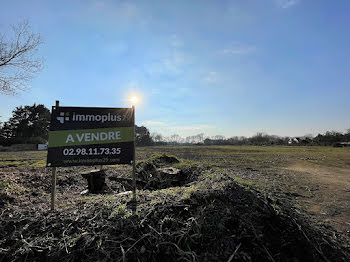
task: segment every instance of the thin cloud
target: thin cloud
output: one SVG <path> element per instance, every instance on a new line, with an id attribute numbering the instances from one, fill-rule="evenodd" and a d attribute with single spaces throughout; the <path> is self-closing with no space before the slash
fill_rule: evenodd
<path id="1" fill-rule="evenodd" d="M 162 129 L 161 132 L 164 135 L 168 135 L 177 134 L 181 136 L 181 137 L 185 137 L 195 135 L 199 133 L 212 133 L 213 130 L 215 130 L 215 127 L 208 125 L 203 124 L 199 124 L 199 125 L 177 126 L 171 126 L 167 128 L 169 129 L 164 129 L 164 133 Z"/>
<path id="2" fill-rule="evenodd" d="M 143 123 L 145 126 L 163 126 L 166 124 L 164 123 L 165 122 L 157 121 L 148 120 Z"/>
<path id="3" fill-rule="evenodd" d="M 177 134 L 183 137 L 199 134 L 197 133 L 212 133 L 213 130 L 215 130 L 215 127 L 210 125 L 201 124 L 197 125 L 170 125 L 164 122 L 161 122 L 148 120 L 148 121 L 143 122 L 143 126 L 144 124 L 151 132 L 155 132 L 160 133 L 165 136 L 168 136 L 173 134 Z"/>
<path id="4" fill-rule="evenodd" d="M 211 129 L 215 127 L 208 125 L 197 125 L 179 126 L 174 126 L 168 125 L 164 122 L 160 121 L 156 121 L 148 120 L 143 122 L 143 125 L 148 126 L 161 126 L 166 127 L 174 132 L 189 131 L 199 131 L 207 129 Z"/>
<path id="5" fill-rule="evenodd" d="M 289 8 L 295 5 L 301 1 L 299 0 L 275 0 L 276 4 L 282 8 Z"/>
<path id="6" fill-rule="evenodd" d="M 201 131 L 214 128 L 213 126 L 207 125 L 193 125 L 191 126 L 174 126 L 173 128 L 177 130 L 178 131 Z"/>
<path id="7" fill-rule="evenodd" d="M 175 33 L 168 37 L 170 51 L 160 55 L 160 58 L 152 63 L 145 66 L 145 71 L 150 75 L 179 75 L 183 74 L 188 63 L 188 60 L 184 53 L 181 49 L 184 45 L 184 43 Z"/>
<path id="8" fill-rule="evenodd" d="M 251 46 L 246 46 L 242 44 L 238 43 L 235 43 L 230 47 L 226 49 L 223 50 L 224 55 L 225 54 L 232 55 L 243 55 L 252 53 L 256 51 L 256 48 Z"/>
<path id="9" fill-rule="evenodd" d="M 159 60 L 159 61 L 153 63 L 146 66 L 145 67 L 145 71 L 149 74 L 153 76 L 154 75 L 160 75 L 164 74 L 171 75 L 179 75 L 183 73 L 184 71 L 184 66 L 186 66 L 185 56 L 180 52 L 176 51 L 173 51 L 172 53 L 167 56 L 164 56 L 164 58 Z"/>
<path id="10" fill-rule="evenodd" d="M 204 81 L 207 82 L 216 82 L 218 78 L 218 73 L 214 71 L 210 72 L 207 74 L 208 75 L 204 77 Z"/>
<path id="11" fill-rule="evenodd" d="M 177 126 L 172 126 L 168 128 L 167 132 L 164 132 L 164 135 L 178 134 L 179 135 L 182 137 L 185 137 L 195 135 L 199 133 L 212 133 L 215 128 L 215 127 L 208 125 L 203 124 L 199 124 L 199 125 Z"/>
<path id="12" fill-rule="evenodd" d="M 167 69 L 167 71 L 175 74 L 179 74 L 183 72 L 182 64 L 184 63 L 184 56 L 180 53 L 178 52 L 174 52 L 171 56 L 164 59 L 163 59 L 162 63 L 165 69 Z"/>

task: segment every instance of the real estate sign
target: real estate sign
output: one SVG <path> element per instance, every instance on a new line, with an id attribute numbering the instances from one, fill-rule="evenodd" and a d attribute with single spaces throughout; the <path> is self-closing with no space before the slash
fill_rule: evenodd
<path id="1" fill-rule="evenodd" d="M 47 166 L 53 167 L 87 165 L 130 164 L 133 159 L 134 149 L 134 115 L 133 108 L 102 108 L 80 107 L 53 107 L 52 110 L 49 136 L 47 162 Z"/>

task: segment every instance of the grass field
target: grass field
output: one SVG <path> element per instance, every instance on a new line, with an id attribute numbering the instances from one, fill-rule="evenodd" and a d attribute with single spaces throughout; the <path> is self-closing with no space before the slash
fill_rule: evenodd
<path id="1" fill-rule="evenodd" d="M 190 165 L 212 170 L 206 174 L 206 179 L 210 178 L 211 172 L 215 172 L 215 183 L 211 186 L 213 190 L 225 184 L 217 178 L 221 175 L 231 178 L 244 187 L 257 190 L 272 200 L 272 204 L 287 203 L 297 212 L 306 216 L 317 224 L 330 227 L 343 237 L 348 238 L 350 230 L 350 148 L 318 147 L 284 147 L 280 146 L 270 147 L 244 146 L 168 146 L 164 147 L 145 147 L 137 148 L 137 160 L 140 161 L 156 154 L 162 154 L 173 155 L 182 160 L 178 167 Z M 0 191 L 4 188 L 18 192 L 14 197 L 19 199 L 23 198 L 23 206 L 18 202 L 19 207 L 24 209 L 41 210 L 48 208 L 42 205 L 45 201 L 49 203 L 49 194 L 50 189 L 49 170 L 45 168 L 46 158 L 46 152 L 0 152 L 0 172 L 2 179 L 0 186 Z M 78 193 L 84 186 L 84 182 L 75 174 L 89 167 L 75 167 L 71 168 L 59 168 L 58 179 L 58 210 L 69 210 L 73 206 L 82 206 L 84 210 L 86 204 L 101 200 L 98 196 L 88 196 L 82 199 Z M 151 198 L 154 205 L 162 204 L 165 198 L 176 199 L 184 201 L 197 189 L 193 187 L 185 188 L 180 187 L 169 190 L 155 191 L 151 194 L 140 192 L 140 197 Z M 125 166 L 115 166 L 117 172 L 128 175 L 131 169 Z M 138 207 L 147 213 L 148 201 Z M 60 188 L 71 189 L 69 194 L 60 194 Z M 25 180 L 25 184 L 20 184 L 21 176 Z M 119 206 L 118 212 L 127 214 L 127 210 L 121 211 Z M 43 197 L 40 201 L 35 197 L 38 195 Z M 28 206 L 28 199 L 34 206 Z M 35 173 L 35 178 L 30 176 Z M 10 179 L 15 175 L 15 180 Z M 29 197 L 24 199 L 24 195 Z M 34 203 L 38 203 L 37 208 Z"/>
<path id="2" fill-rule="evenodd" d="M 311 162 L 320 165 L 330 167 L 350 167 L 350 148 L 320 147 L 303 147 L 281 146 L 270 147 L 250 146 L 167 146 L 165 147 L 137 147 L 137 159 L 139 160 L 147 158 L 153 154 L 160 153 L 172 154 L 184 159 L 192 160 L 223 167 L 233 167 L 244 168 L 249 167 L 263 169 L 272 169 L 270 168 L 285 166 L 299 160 Z M 0 152 L 0 166 L 15 166 L 19 167 L 34 166 L 43 167 L 46 163 L 46 151 L 27 151 L 25 152 Z"/>

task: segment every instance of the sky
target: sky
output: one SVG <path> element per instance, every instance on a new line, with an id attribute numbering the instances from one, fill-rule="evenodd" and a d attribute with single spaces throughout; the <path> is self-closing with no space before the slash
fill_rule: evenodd
<path id="1" fill-rule="evenodd" d="M 178 134 L 184 137 L 196 134 L 234 136 L 250 136 L 260 132 L 283 136 L 296 136 L 323 133 L 329 130 L 344 131 L 350 127 L 350 1 L 346 0 L 183 0 L 172 1 L 156 0 L 62 0 L 58 1 L 36 0 L 1 0 L 0 33 L 7 35 L 11 25 L 28 18 L 32 31 L 40 34 L 43 40 L 37 55 L 44 58 L 44 68 L 30 83 L 30 89 L 16 96 L 0 95 L 0 121 L 6 121 L 15 107 L 23 105 L 42 104 L 50 108 L 59 100 L 61 106 L 130 107 L 129 97 L 135 94 L 140 97 L 140 103 L 136 105 L 136 123 L 166 136 Z"/>

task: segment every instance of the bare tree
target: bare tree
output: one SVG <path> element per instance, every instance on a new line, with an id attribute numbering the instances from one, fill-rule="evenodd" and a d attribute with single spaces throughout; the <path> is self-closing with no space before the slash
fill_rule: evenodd
<path id="1" fill-rule="evenodd" d="M 169 142 L 177 143 L 181 143 L 182 141 L 181 135 L 180 137 L 178 134 L 174 134 L 170 136 L 170 140 Z"/>
<path id="2" fill-rule="evenodd" d="M 2 33 L 0 33 L 0 93 L 7 94 L 15 94 L 21 90 L 25 90 L 29 81 L 42 69 L 42 59 L 35 57 L 38 47 L 42 43 L 40 35 L 31 32 L 29 24 L 27 20 L 26 20 L 12 27 L 13 36 L 6 36 Z"/>
<path id="3" fill-rule="evenodd" d="M 163 140 L 163 136 L 160 134 L 156 132 L 155 132 L 151 134 L 151 138 L 152 138 L 154 142 L 161 142 Z"/>

